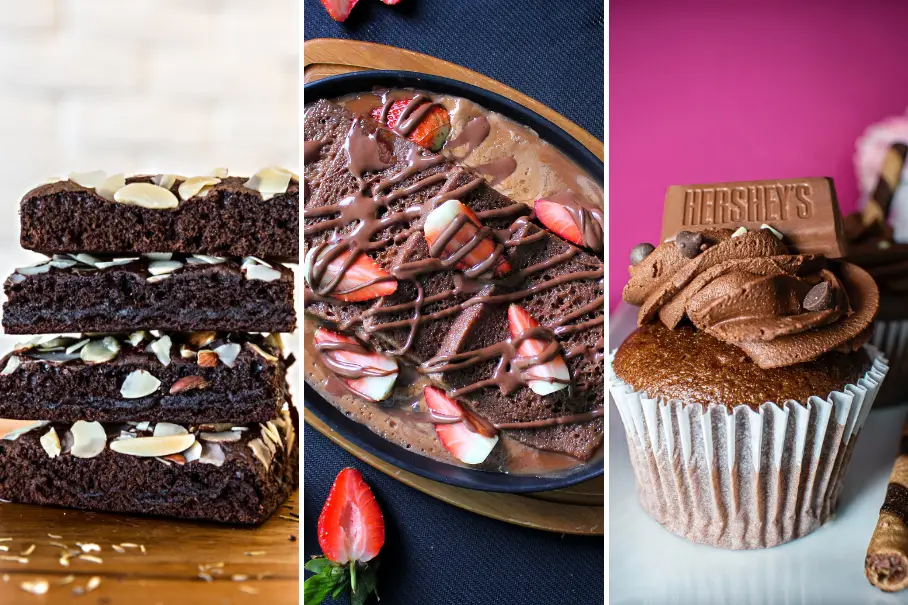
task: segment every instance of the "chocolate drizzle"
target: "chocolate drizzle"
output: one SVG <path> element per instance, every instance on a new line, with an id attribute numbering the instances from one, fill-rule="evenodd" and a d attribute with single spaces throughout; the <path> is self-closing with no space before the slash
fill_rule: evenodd
<path id="1" fill-rule="evenodd" d="M 488 163 L 476 166 L 478 171 L 492 178 L 489 186 L 494 186 L 502 182 L 510 176 L 516 170 L 517 164 L 516 159 L 512 156 L 507 156 Z"/>
<path id="2" fill-rule="evenodd" d="M 553 236 L 533 225 L 528 206 L 516 202 L 508 206 L 476 212 L 479 221 L 511 221 L 508 227 L 496 230 L 482 225 L 463 247 L 445 256 L 445 248 L 469 218 L 461 213 L 432 244 L 429 257 L 381 263 L 388 274 L 355 288 L 360 289 L 391 278 L 411 284 L 416 293 L 415 299 L 389 305 L 388 299 L 378 299 L 367 308 L 338 322 L 341 331 L 357 330 L 367 338 L 376 333 L 407 329 L 406 340 L 390 355 L 401 356 L 409 354 L 421 325 L 457 315 L 478 304 L 508 304 L 572 282 L 598 281 L 601 286 L 605 271 L 601 262 L 587 261 L 579 249 L 571 246 L 563 252 L 499 275 L 495 270 L 520 248 Z M 414 146 L 409 147 L 405 166 L 387 174 L 393 160 L 377 133 L 369 133 L 362 118 L 355 118 L 342 147 L 347 155 L 347 168 L 357 180 L 358 190 L 337 202 L 305 209 L 306 224 L 303 232 L 307 238 L 319 237 L 321 243 L 309 242 L 311 262 L 305 278 L 304 304 L 337 303 L 338 286 L 359 255 L 383 251 L 390 245 L 403 243 L 420 230 L 427 214 L 450 199 L 465 202 L 485 179 Z M 595 345 L 579 345 L 562 352 L 561 339 L 604 325 L 604 294 L 572 311 L 550 325 L 531 328 L 519 336 L 481 349 L 427 359 L 417 367 L 421 373 L 434 374 L 470 367 L 498 358 L 493 376 L 450 391 L 452 397 L 464 396 L 484 388 L 495 387 L 509 394 L 526 385 L 529 379 L 557 382 L 557 378 L 539 378 L 526 370 L 562 355 L 568 360 L 580 357 L 602 363 L 604 339 L 600 337 Z M 422 282 L 429 275 L 453 269 L 481 241 L 491 239 L 495 250 L 488 258 L 455 273 L 453 288 L 427 295 Z M 504 430 L 548 427 L 563 424 L 588 422 L 603 415 L 599 410 L 522 422 L 501 424 Z M 432 105 L 420 94 L 403 110 L 395 130 L 404 136 Z M 601 218 L 566 191 L 564 196 L 585 232 L 597 233 L 592 223 L 599 224 L 598 236 L 601 242 Z M 474 119 L 469 133 L 465 132 L 452 143 L 474 145 L 488 134 L 488 124 Z M 542 352 L 529 358 L 517 355 L 517 346 L 528 337 L 548 343 Z M 436 186 L 435 194 L 421 204 L 393 209 L 392 203 Z M 524 283 L 553 269 L 580 262 L 581 268 L 556 274 L 530 286 Z M 349 251 L 338 274 L 325 281 L 328 266 Z M 359 373 L 328 362 L 325 366 L 342 377 L 361 377 Z M 366 320 L 407 313 L 407 318 L 383 322 Z M 393 101 L 386 93 L 381 116 L 383 122 Z M 425 309 L 435 303 L 450 303 L 459 301 L 428 313 Z M 516 165 L 513 158 L 505 158 L 508 175 Z M 570 389 L 580 393 L 587 385 L 571 384 Z M 331 348 L 319 348 L 325 359 Z M 430 170 L 444 164 L 442 171 Z"/>
<path id="3" fill-rule="evenodd" d="M 569 213 L 580 231 L 585 246 L 597 252 L 602 252 L 604 245 L 603 222 L 603 212 L 601 208 L 593 205 L 567 189 L 547 197 L 548 200 L 562 205 Z"/>
<path id="4" fill-rule="evenodd" d="M 466 149 L 457 156 L 461 159 L 466 158 L 480 145 L 485 141 L 491 130 L 489 120 L 484 116 L 478 116 L 473 118 L 466 124 L 459 135 L 447 141 L 446 145 L 446 149 L 453 150 L 465 145 Z"/>

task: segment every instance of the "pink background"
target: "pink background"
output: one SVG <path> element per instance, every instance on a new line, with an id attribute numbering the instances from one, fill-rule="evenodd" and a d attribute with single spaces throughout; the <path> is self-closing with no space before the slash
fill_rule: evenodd
<path id="1" fill-rule="evenodd" d="M 610 307 L 617 305 L 626 280 L 629 249 L 642 241 L 658 242 L 665 189 L 673 184 L 816 176 L 833 176 L 843 211 L 855 209 L 858 192 L 852 161 L 855 140 L 871 122 L 906 112 L 908 96 L 908 1 L 854 1 L 848 6 L 808 10 L 803 5 L 825 6 L 834 2 L 748 3 L 740 7 L 704 0 L 686 2 L 613 0 L 610 9 L 610 165 L 609 228 Z"/>

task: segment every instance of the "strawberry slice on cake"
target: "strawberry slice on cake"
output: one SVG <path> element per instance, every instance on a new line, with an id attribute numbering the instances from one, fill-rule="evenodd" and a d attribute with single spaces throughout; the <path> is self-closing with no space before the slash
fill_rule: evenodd
<path id="1" fill-rule="evenodd" d="M 426 404 L 434 414 L 440 417 L 453 420 L 460 417 L 460 421 L 440 422 L 434 425 L 437 436 L 447 450 L 457 459 L 467 464 L 478 464 L 484 461 L 498 442 L 498 436 L 465 408 L 439 388 L 432 386 L 428 386 L 423 389 Z"/>

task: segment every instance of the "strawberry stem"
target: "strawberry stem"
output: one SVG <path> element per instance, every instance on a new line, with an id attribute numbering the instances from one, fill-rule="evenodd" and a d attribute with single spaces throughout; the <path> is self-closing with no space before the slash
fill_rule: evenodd
<path id="1" fill-rule="evenodd" d="M 356 592 L 356 585 L 357 587 L 356 578 L 356 562 L 352 559 L 349 564 L 350 564 L 350 573 L 351 587 L 352 587 L 351 591 L 354 595 Z"/>

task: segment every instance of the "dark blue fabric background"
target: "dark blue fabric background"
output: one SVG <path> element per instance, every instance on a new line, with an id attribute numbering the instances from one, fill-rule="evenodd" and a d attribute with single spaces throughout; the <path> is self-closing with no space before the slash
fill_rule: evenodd
<path id="1" fill-rule="evenodd" d="M 376 0 L 360 0 L 345 23 L 337 23 L 330 18 L 318 0 L 304 0 L 304 35 L 306 40 L 317 38 L 346 38 L 380 43 L 408 49 L 453 62 L 498 80 L 542 102 L 583 127 L 599 139 L 603 139 L 604 93 L 604 3 L 600 0 L 404 0 L 391 8 Z"/>
<path id="2" fill-rule="evenodd" d="M 386 544 L 382 551 L 379 587 L 382 605 L 593 605 L 604 602 L 604 548 L 603 539 L 559 535 L 522 528 L 469 513 L 414 490 L 359 461 L 307 426 L 304 435 L 304 556 L 320 554 L 316 531 L 317 519 L 333 479 L 344 466 L 359 468 L 375 493 L 386 519 Z M 405 0 L 393 8 L 374 0 L 361 0 L 345 25 L 331 21 L 318 0 L 305 0 L 304 38 L 348 38 L 388 44 L 432 55 L 464 66 L 494 78 L 537 99 L 571 119 L 601 139 L 603 135 L 603 3 L 599 0 L 571 0 L 562 2 L 471 0 Z"/>

